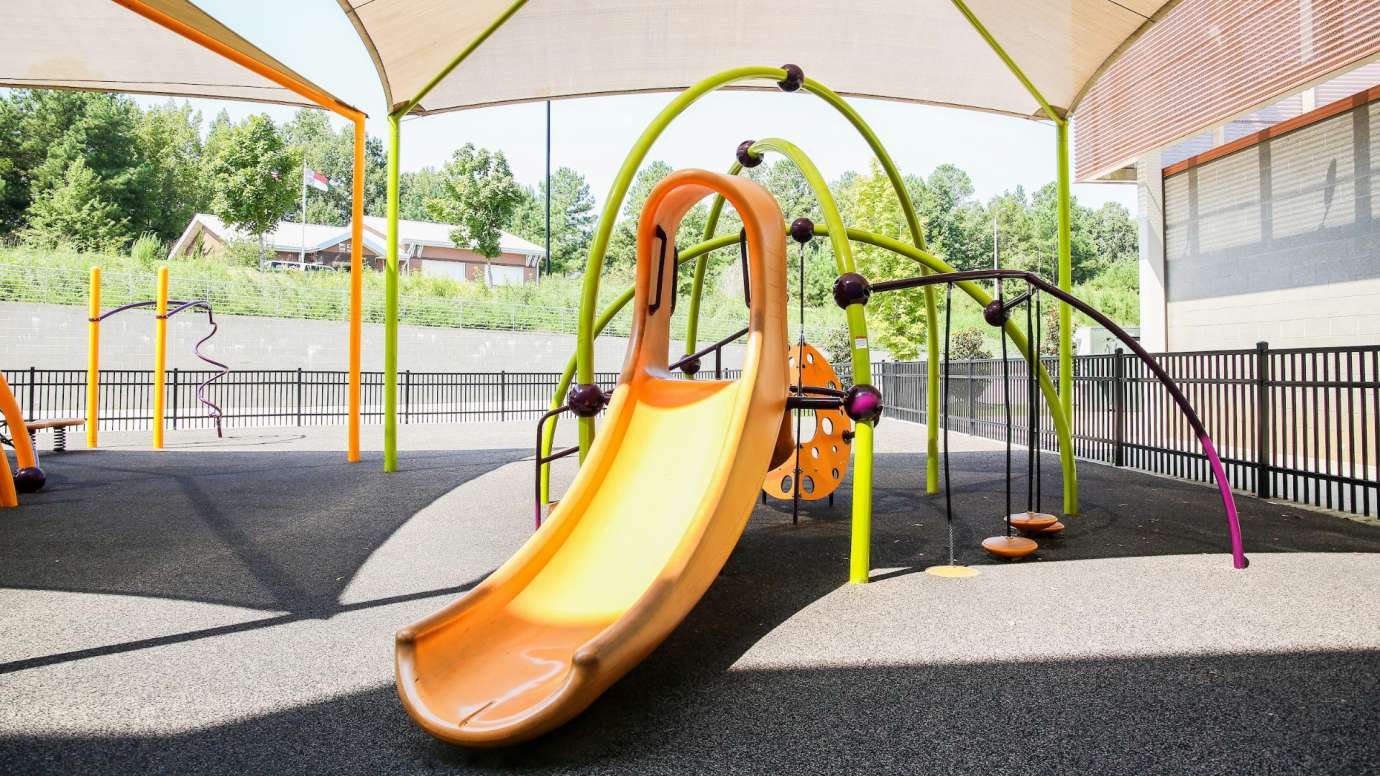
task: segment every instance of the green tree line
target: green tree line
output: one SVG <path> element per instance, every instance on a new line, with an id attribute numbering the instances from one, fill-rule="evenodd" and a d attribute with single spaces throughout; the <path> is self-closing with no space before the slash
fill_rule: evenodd
<path id="1" fill-rule="evenodd" d="M 127 97 L 69 91 L 15 90 L 0 100 L 0 235 L 35 246 L 104 252 L 139 251 L 148 255 L 177 237 L 195 212 L 211 212 L 252 235 L 262 235 L 280 220 L 345 225 L 350 217 L 354 138 L 350 127 L 334 128 L 325 113 L 303 109 L 282 125 L 259 113 L 233 123 L 224 111 L 204 126 L 202 114 L 174 101 L 144 109 Z M 930 250 L 961 270 L 991 266 L 996 237 L 1004 266 L 1032 270 L 1053 278 L 1057 243 L 1057 208 L 1053 183 L 1030 193 L 1019 187 L 980 202 L 970 176 L 956 165 L 942 164 L 925 176 L 905 175 L 905 184 L 920 216 Z M 400 211 L 403 218 L 455 223 L 452 240 L 489 256 L 497 255 L 500 229 L 542 245 L 546 238 L 546 181 L 532 188 L 516 183 L 503 152 L 464 145 L 441 168 L 425 168 L 400 175 Z M 1074 202 L 1072 210 L 1072 277 L 1081 292 L 1119 321 L 1136 322 L 1136 227 L 1127 209 L 1112 202 L 1094 210 Z M 595 229 L 595 199 L 583 174 L 562 166 L 551 177 L 552 274 L 576 274 L 582 269 Z M 866 171 L 849 171 L 830 184 L 847 224 L 908 240 L 904 217 L 888 180 L 875 164 Z M 635 259 L 636 220 L 651 189 L 673 169 L 660 160 L 648 162 L 637 174 L 610 239 L 605 266 L 626 279 Z M 876 301 L 877 339 L 899 357 L 913 356 L 925 340 L 924 309 L 917 294 L 893 294 Z M 819 206 L 799 170 L 780 158 L 743 172 L 772 191 L 788 220 L 803 216 L 822 222 Z M 835 268 L 828 241 L 817 240 L 806 253 L 805 294 L 809 306 L 828 307 Z M 369 137 L 365 149 L 365 213 L 380 216 L 385 213 L 386 157 L 382 141 Z M 913 261 L 861 244 L 854 249 L 861 271 L 874 280 L 916 273 Z M 728 298 L 741 292 L 735 262 L 721 257 L 709 263 L 709 293 Z M 682 247 L 702 240 L 709 206 L 701 202 L 687 216 L 677 236 Z M 304 164 L 333 181 L 328 192 L 312 191 L 304 214 L 299 197 Z M 719 221 L 715 234 L 735 234 L 741 225 L 730 207 Z M 791 248 L 791 278 L 795 278 L 802 252 Z M 687 289 L 692 273 L 681 274 Z"/>

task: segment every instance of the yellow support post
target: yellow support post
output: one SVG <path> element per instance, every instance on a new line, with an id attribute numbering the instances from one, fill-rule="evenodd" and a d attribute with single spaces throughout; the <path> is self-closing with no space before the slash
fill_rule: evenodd
<path id="1" fill-rule="evenodd" d="M 155 354 L 153 402 L 153 448 L 162 449 L 164 445 L 165 392 L 167 318 L 169 289 L 169 268 L 165 266 L 159 268 L 157 276 Z"/>
<path id="2" fill-rule="evenodd" d="M 88 316 L 88 359 L 86 405 L 86 441 L 88 449 L 96 449 L 98 445 L 100 327 L 99 317 L 101 312 L 101 268 L 93 265 L 90 269 L 90 286 Z"/>

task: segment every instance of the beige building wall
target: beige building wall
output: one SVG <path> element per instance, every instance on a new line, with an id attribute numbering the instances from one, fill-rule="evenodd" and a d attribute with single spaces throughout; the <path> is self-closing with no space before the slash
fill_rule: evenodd
<path id="1" fill-rule="evenodd" d="M 1168 303 L 1169 328 L 1168 351 L 1186 351 L 1254 348 L 1257 342 L 1268 342 L 1272 348 L 1369 345 L 1380 344 L 1380 278 Z"/>
<path id="2" fill-rule="evenodd" d="M 1380 192 L 1374 190 L 1380 179 L 1380 91 L 1378 87 L 1163 169 L 1163 270 L 1157 275 L 1153 253 L 1143 239 L 1142 252 L 1142 318 L 1153 323 L 1156 297 L 1162 293 L 1167 351 L 1245 349 L 1266 341 L 1272 348 L 1380 345 Z M 1153 181 L 1142 181 L 1146 190 L 1153 194 Z M 1153 214 L 1142 211 L 1143 222 Z"/>

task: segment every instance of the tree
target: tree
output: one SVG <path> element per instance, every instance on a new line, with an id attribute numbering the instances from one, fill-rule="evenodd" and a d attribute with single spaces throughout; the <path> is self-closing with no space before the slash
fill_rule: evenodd
<path id="1" fill-rule="evenodd" d="M 899 359 L 915 358 L 926 337 L 926 314 L 920 291 L 875 294 L 868 304 L 869 332 L 878 343 Z M 893 188 L 878 163 L 873 161 L 869 175 L 859 178 L 849 190 L 849 211 L 843 214 L 846 221 L 897 239 L 909 241 L 910 237 L 900 205 Z M 854 255 L 859 272 L 873 282 L 912 276 L 918 272 L 918 266 L 912 260 L 873 246 L 855 244 Z"/>
<path id="2" fill-rule="evenodd" d="M 636 238 L 638 221 L 645 203 L 653 188 L 672 172 L 670 165 L 660 160 L 655 160 L 640 169 L 636 175 L 626 194 L 621 215 L 609 242 L 604 262 L 605 266 L 611 268 L 630 268 L 636 264 Z M 699 219 L 700 230 L 695 232 L 692 241 L 697 241 L 702 235 L 703 224 L 708 220 L 706 216 Z M 683 224 L 678 234 L 678 240 L 688 233 L 689 224 Z"/>
<path id="3" fill-rule="evenodd" d="M 151 108 L 143 114 L 137 130 L 138 144 L 146 166 L 145 183 L 147 197 L 157 205 L 149 215 L 146 231 L 163 240 L 174 239 L 182 232 L 195 213 L 205 208 L 210 198 L 209 187 L 201 174 L 200 167 L 203 147 L 200 134 L 201 116 L 186 103 L 179 105 L 170 101 L 162 106 Z"/>
<path id="4" fill-rule="evenodd" d="M 468 247 L 489 260 L 500 254 L 501 228 L 510 222 L 523 197 L 523 190 L 514 180 L 504 154 L 500 151 L 492 152 L 468 143 L 454 153 L 443 169 L 443 197 L 427 200 L 427 208 L 434 220 L 456 224 L 449 237 L 457 247 Z M 486 261 L 486 285 L 493 285 Z"/>
<path id="5" fill-rule="evenodd" d="M 140 144 L 135 134 L 142 115 L 130 99 L 106 94 L 55 90 L 16 90 L 0 110 L 0 127 L 6 138 L 0 145 L 0 173 L 4 179 L 3 200 L 0 204 L 0 226 L 10 232 L 28 222 L 24 213 L 35 198 L 62 185 L 72 163 L 80 159 L 93 176 L 103 201 L 118 205 L 128 229 L 143 231 L 160 207 L 150 198 Z"/>
<path id="6" fill-rule="evenodd" d="M 243 230 L 258 239 L 262 250 L 262 239 L 293 206 L 300 174 L 299 160 L 284 142 L 276 127 L 266 114 L 249 116 L 242 124 L 227 128 L 213 145 L 206 161 L 206 172 L 212 187 L 211 210 L 228 224 Z"/>
<path id="7" fill-rule="evenodd" d="M 1089 214 L 1088 224 L 1096 253 L 1104 265 L 1121 261 L 1138 260 L 1138 235 L 1135 221 L 1126 207 L 1116 202 L 1106 202 L 1098 209 Z"/>
<path id="8" fill-rule="evenodd" d="M 80 157 L 69 163 L 63 182 L 41 193 L 28 210 L 28 225 L 21 233 L 26 242 L 45 248 L 64 247 L 80 251 L 115 252 L 126 241 L 127 219 L 119 215 L 120 207 L 105 199 L 98 178 Z"/>
<path id="9" fill-rule="evenodd" d="M 415 172 L 402 172 L 399 177 L 399 218 L 411 220 L 427 220 L 430 216 L 426 204 L 429 200 L 442 198 L 446 195 L 445 178 L 441 172 L 432 167 L 425 167 Z"/>
<path id="10" fill-rule="evenodd" d="M 559 167 L 551 175 L 551 201 L 552 273 L 565 273 L 582 268 L 593 234 L 594 212 L 594 198 L 583 175 L 568 167 Z M 543 245 L 546 238 L 546 181 L 542 180 L 535 192 L 529 189 L 524 192 L 524 199 L 514 217 L 511 227 L 514 233 L 536 244 Z"/>

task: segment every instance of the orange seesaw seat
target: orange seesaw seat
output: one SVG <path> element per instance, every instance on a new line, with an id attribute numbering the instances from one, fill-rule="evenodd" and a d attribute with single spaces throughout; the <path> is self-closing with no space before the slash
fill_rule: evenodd
<path id="1" fill-rule="evenodd" d="M 985 539 L 982 543 L 983 549 L 992 554 L 1004 558 L 1013 559 L 1025 557 L 1035 552 L 1038 548 L 1037 543 L 1029 538 L 1017 536 L 998 536 Z"/>
<path id="2" fill-rule="evenodd" d="M 538 532 L 508 561 L 465 597 L 397 634 L 396 683 L 405 709 L 429 734 L 467 747 L 507 745 L 536 737 L 573 718 L 653 650 L 689 612 L 715 578 L 739 538 L 755 504 L 785 412 L 787 392 L 785 249 L 782 213 L 767 191 L 750 180 L 690 169 L 670 175 L 650 194 L 639 225 L 637 278 L 629 355 L 602 426 L 570 489 Z M 749 331 L 741 379 L 733 381 L 674 381 L 668 372 L 669 319 L 675 303 L 649 304 L 653 299 L 674 299 L 675 230 L 688 208 L 710 193 L 722 193 L 742 218 L 747 234 L 751 296 Z"/>

